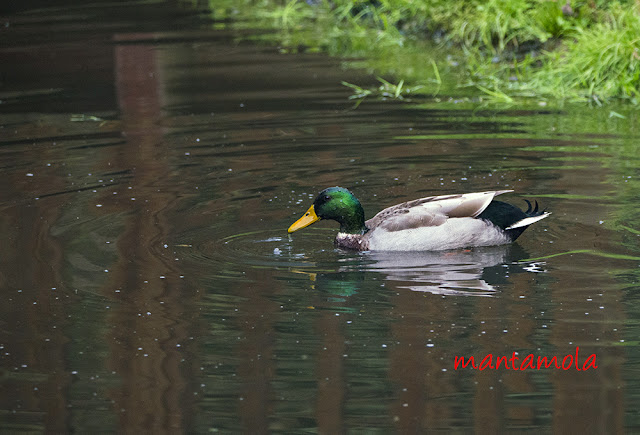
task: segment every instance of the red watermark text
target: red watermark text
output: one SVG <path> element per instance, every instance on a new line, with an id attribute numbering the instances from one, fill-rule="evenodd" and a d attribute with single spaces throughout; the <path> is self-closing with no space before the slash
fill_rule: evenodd
<path id="1" fill-rule="evenodd" d="M 458 370 L 459 367 L 466 368 L 469 366 L 474 369 L 480 370 L 505 368 L 511 370 L 517 370 L 551 368 L 567 370 L 574 369 L 578 371 L 585 371 L 591 368 L 597 369 L 596 360 L 596 355 L 592 354 L 582 361 L 579 358 L 579 346 L 576 346 L 575 355 L 569 354 L 563 357 L 554 356 L 549 358 L 545 356 L 537 356 L 533 354 L 529 354 L 522 358 L 516 356 L 515 350 L 512 354 L 511 358 L 504 356 L 495 356 L 492 354 L 488 354 L 477 364 L 474 356 L 467 357 L 459 356 L 454 356 L 454 370 Z"/>

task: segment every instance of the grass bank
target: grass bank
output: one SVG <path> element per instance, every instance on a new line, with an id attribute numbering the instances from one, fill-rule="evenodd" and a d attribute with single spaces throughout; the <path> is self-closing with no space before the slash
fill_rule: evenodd
<path id="1" fill-rule="evenodd" d="M 444 91 L 462 97 L 476 96 L 508 102 L 518 99 L 534 99 L 538 101 L 587 101 L 597 104 L 612 100 L 625 100 L 634 105 L 640 104 L 640 0 L 617 1 L 511 0 L 379 0 L 364 1 L 343 0 L 209 0 L 215 18 L 234 19 L 238 25 L 269 28 L 276 31 L 272 36 L 286 50 L 312 50 L 352 58 L 362 58 L 361 65 L 388 79 L 374 89 L 364 89 L 352 84 L 356 96 L 381 95 L 396 99 L 416 92 L 435 96 Z"/>

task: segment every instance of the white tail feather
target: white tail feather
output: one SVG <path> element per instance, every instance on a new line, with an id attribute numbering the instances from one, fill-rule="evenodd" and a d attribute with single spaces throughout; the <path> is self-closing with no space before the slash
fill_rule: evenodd
<path id="1" fill-rule="evenodd" d="M 546 212 L 544 213 L 536 216 L 528 217 L 516 222 L 510 226 L 505 229 L 509 230 L 518 228 L 528 226 L 547 217 L 551 214 L 550 212 Z"/>

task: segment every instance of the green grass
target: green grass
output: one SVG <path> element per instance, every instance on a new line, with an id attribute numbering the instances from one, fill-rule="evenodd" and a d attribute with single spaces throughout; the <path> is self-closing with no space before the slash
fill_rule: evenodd
<path id="1" fill-rule="evenodd" d="M 563 10 L 564 0 L 331 0 L 287 0 L 209 0 L 215 17 L 237 19 L 236 25 L 277 29 L 271 36 L 287 51 L 305 50 L 326 52 L 332 55 L 364 59 L 354 64 L 368 68 L 375 74 L 385 77 L 383 85 L 366 89 L 351 84 L 355 96 L 399 98 L 418 93 L 432 95 L 445 91 L 466 97 L 474 96 L 508 104 L 520 99 L 587 101 L 600 104 L 612 99 L 626 100 L 637 106 L 640 102 L 640 1 L 570 1 L 571 11 Z"/>
<path id="2" fill-rule="evenodd" d="M 631 99 L 637 104 L 640 99 L 640 17 L 636 10 L 617 6 L 616 12 L 605 21 L 596 23 L 590 29 L 580 29 L 575 32 L 575 37 L 568 40 L 561 50 L 547 53 L 546 60 L 532 80 L 540 86 L 544 83 L 552 89 L 562 89 L 565 94 L 575 89 L 593 98 L 623 97 Z"/>

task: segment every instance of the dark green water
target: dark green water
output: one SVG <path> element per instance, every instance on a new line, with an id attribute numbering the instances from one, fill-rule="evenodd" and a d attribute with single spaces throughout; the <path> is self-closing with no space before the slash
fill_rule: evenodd
<path id="1" fill-rule="evenodd" d="M 340 61 L 315 54 L 282 55 L 277 48 L 251 45 L 231 24 L 214 23 L 207 15 L 160 4 L 49 9 L 9 14 L 0 18 L 0 156 L 0 292 L 0 431 L 10 433 L 210 433 L 339 433 L 502 432 L 615 433 L 639 431 L 640 239 L 638 113 L 624 109 L 521 107 L 498 110 L 453 104 L 366 101 L 356 108 L 340 82 L 371 83 L 376 79 L 361 71 L 343 70 Z M 318 191 L 333 184 L 348 187 L 358 195 L 369 216 L 386 206 L 423 196 L 489 190 L 516 189 L 503 199 L 524 206 L 523 198 L 536 199 L 553 214 L 526 231 L 515 245 L 435 253 L 351 253 L 334 249 L 335 224 L 322 222 L 288 237 L 285 229 L 306 210 Z M 579 368 L 593 354 L 598 367 L 583 371 L 546 368 L 522 370 L 454 368 L 455 357 L 546 356 L 574 355 L 579 346 Z"/>

